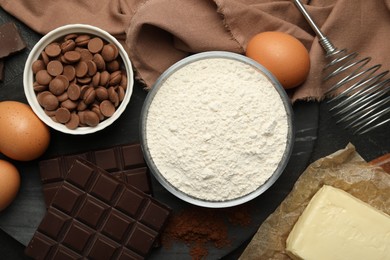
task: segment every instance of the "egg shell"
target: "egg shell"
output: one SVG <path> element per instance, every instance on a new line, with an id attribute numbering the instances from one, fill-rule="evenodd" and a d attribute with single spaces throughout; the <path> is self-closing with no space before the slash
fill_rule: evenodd
<path id="1" fill-rule="evenodd" d="M 285 89 L 295 88 L 304 82 L 308 75 L 310 70 L 310 59 L 308 51 L 302 43 L 296 38 L 289 34 L 275 31 L 270 31 L 268 32 L 264 32 L 257 34 L 250 39 L 247 45 L 246 52 L 246 56 L 258 62 L 266 68 L 275 76 Z"/>
<path id="2" fill-rule="evenodd" d="M 32 110 L 31 107 L 23 103 L 15 101 L 4 101 L 0 103 L 0 152 L 12 159 L 22 161 L 28 161 L 33 160 L 41 156 L 45 152 L 49 145 L 50 141 L 50 133 L 49 129 L 35 114 Z"/>
<path id="3" fill-rule="evenodd" d="M 17 169 L 14 165 L 9 162 L 4 160 L 0 160 L 0 212 L 9 206 L 16 197 L 18 193 L 20 186 L 20 177 L 19 173 Z"/>

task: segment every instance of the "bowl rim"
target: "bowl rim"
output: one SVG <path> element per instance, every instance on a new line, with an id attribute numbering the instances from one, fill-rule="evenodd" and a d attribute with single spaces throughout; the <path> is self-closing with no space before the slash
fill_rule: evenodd
<path id="1" fill-rule="evenodd" d="M 69 24 L 62 26 L 56 28 L 46 34 L 34 45 L 27 58 L 24 69 L 23 78 L 24 92 L 28 102 L 35 114 L 48 126 L 58 131 L 69 134 L 78 135 L 90 134 L 104 129 L 116 121 L 125 110 L 129 102 L 133 92 L 134 80 L 132 65 L 127 53 L 123 47 L 116 38 L 106 31 L 94 26 L 86 24 L 80 24 Z M 46 46 L 55 40 L 70 33 L 84 33 L 98 36 L 109 42 L 113 43 L 117 46 L 124 65 L 127 76 L 127 87 L 124 99 L 116 110 L 113 116 L 104 120 L 94 127 L 87 126 L 79 127 L 75 129 L 69 129 L 63 124 L 55 122 L 47 115 L 39 104 L 34 90 L 32 86 L 34 81 L 32 69 L 31 67 L 33 62 L 38 59 L 39 56 Z"/>
<path id="2" fill-rule="evenodd" d="M 163 187 L 176 197 L 182 200 L 197 206 L 212 208 L 223 208 L 237 206 L 254 199 L 263 193 L 274 184 L 283 172 L 287 165 L 292 153 L 295 136 L 294 116 L 291 101 L 283 87 L 272 73 L 263 66 L 248 57 L 236 53 L 225 51 L 207 51 L 194 54 L 183 59 L 177 62 L 164 71 L 156 81 L 146 97 L 141 111 L 140 124 L 140 141 L 145 160 L 153 175 Z M 284 105 L 287 117 L 288 129 L 286 146 L 281 160 L 273 173 L 266 182 L 250 193 L 240 197 L 229 200 L 221 201 L 212 201 L 200 199 L 187 194 L 181 191 L 168 182 L 158 169 L 153 160 L 147 146 L 146 129 L 148 110 L 155 96 L 167 78 L 177 71 L 177 70 L 186 65 L 196 61 L 210 58 L 223 58 L 236 60 L 252 66 L 256 69 L 260 70 L 271 82 L 278 93 Z"/>

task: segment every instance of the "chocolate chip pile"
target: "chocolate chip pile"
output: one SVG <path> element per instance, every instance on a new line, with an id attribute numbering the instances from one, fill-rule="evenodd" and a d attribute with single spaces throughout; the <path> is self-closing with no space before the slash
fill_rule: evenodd
<path id="1" fill-rule="evenodd" d="M 122 60 L 119 54 L 118 48 L 113 44 L 107 42 L 102 38 L 87 34 L 69 34 L 62 38 L 47 45 L 40 55 L 39 59 L 32 64 L 32 68 L 35 78 L 33 86 L 35 92 L 39 103 L 47 114 L 56 122 L 64 124 L 68 129 L 75 129 L 80 126 L 88 126 L 92 127 L 97 125 L 102 121 L 110 117 L 115 113 L 116 109 L 123 100 L 125 95 L 127 84 L 127 77 L 125 72 L 122 67 Z"/>

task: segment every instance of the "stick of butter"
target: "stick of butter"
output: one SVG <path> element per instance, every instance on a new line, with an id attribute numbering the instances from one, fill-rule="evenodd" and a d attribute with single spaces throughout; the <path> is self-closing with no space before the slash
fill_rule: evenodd
<path id="1" fill-rule="evenodd" d="M 313 259 L 318 260 L 347 260 L 345 259 L 364 260 L 386 260 L 390 259 L 390 216 L 374 208 L 368 204 L 356 198 L 350 194 L 342 190 L 326 185 L 324 185 L 313 197 L 300 217 L 287 238 L 286 245 L 286 250 L 289 256 L 296 260 L 309 260 Z"/>

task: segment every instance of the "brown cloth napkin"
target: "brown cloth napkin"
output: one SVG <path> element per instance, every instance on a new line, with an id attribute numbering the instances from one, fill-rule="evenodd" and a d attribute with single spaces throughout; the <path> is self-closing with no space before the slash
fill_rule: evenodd
<path id="1" fill-rule="evenodd" d="M 248 41 L 254 34 L 265 31 L 281 31 L 291 34 L 301 40 L 310 52 L 311 64 L 310 74 L 306 82 L 291 93 L 292 100 L 305 99 L 320 100 L 328 86 L 322 83 L 323 69 L 326 63 L 323 51 L 310 27 L 291 0 L 122 0 L 103 0 L 97 1 L 89 0 L 79 1 L 75 0 L 61 1 L 39 0 L 0 0 L 0 6 L 36 31 L 43 34 L 61 25 L 72 23 L 84 23 L 98 26 L 123 40 L 139 80 L 145 83 L 146 88 L 150 88 L 163 71 L 177 61 L 191 54 L 211 50 L 221 50 L 244 53 Z M 360 52 L 361 57 L 369 56 L 373 58 L 372 65 L 382 64 L 385 70 L 389 68 L 390 54 L 388 42 L 390 41 L 390 0 L 311 0 L 302 0 L 311 16 L 337 48 Z"/>

